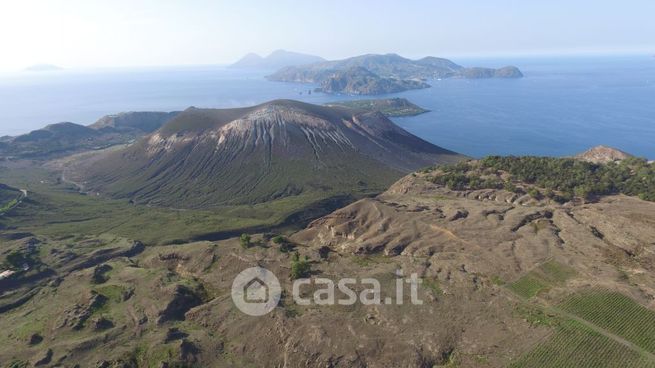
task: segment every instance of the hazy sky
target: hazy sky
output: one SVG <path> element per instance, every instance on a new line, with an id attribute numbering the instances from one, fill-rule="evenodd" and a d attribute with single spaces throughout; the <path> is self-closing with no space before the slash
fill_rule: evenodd
<path id="1" fill-rule="evenodd" d="M 69 67 L 127 66 L 185 64 L 219 64 L 233 62 L 247 52 L 266 54 L 277 48 L 317 54 L 327 58 L 340 58 L 358 54 L 395 52 L 408 57 L 431 55 L 445 57 L 512 54 L 591 52 L 640 52 L 655 53 L 655 0 L 463 0 L 459 1 L 309 0 L 231 1 L 183 0 L 0 0 L 0 70 L 21 69 L 31 64 L 48 63 Z"/>

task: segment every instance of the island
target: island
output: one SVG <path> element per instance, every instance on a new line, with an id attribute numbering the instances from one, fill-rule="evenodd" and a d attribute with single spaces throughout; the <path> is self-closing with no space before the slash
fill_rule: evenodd
<path id="1" fill-rule="evenodd" d="M 402 92 L 406 90 L 428 88 L 430 85 L 419 80 L 402 79 L 381 77 L 362 67 L 354 67 L 349 69 L 333 73 L 321 82 L 321 87 L 317 88 L 316 91 L 331 94 L 372 95 Z"/>
<path id="2" fill-rule="evenodd" d="M 357 110 L 374 111 L 378 111 L 388 117 L 397 117 L 414 116 L 431 111 L 418 106 L 404 98 L 390 98 L 388 99 L 370 99 L 330 102 L 325 104 L 326 106 L 333 107 L 344 107 Z"/>
<path id="3" fill-rule="evenodd" d="M 431 86 L 424 82 L 429 79 L 458 78 L 474 79 L 487 78 L 497 78 L 510 79 L 523 77 L 522 72 L 516 66 L 507 66 L 500 69 L 476 67 L 470 68 L 459 65 L 447 59 L 428 56 L 417 60 L 413 60 L 394 54 L 379 55 L 375 54 L 368 54 L 339 60 L 320 62 L 299 66 L 287 66 L 268 76 L 268 80 L 275 81 L 319 84 L 321 91 L 328 93 L 367 94 L 371 95 L 376 94 L 393 93 L 411 89 L 427 88 Z"/>
<path id="4" fill-rule="evenodd" d="M 286 66 L 311 64 L 326 61 L 322 57 L 313 55 L 283 50 L 277 50 L 265 57 L 263 57 L 254 53 L 249 53 L 236 62 L 228 66 L 233 69 L 252 69 L 275 70 Z"/>

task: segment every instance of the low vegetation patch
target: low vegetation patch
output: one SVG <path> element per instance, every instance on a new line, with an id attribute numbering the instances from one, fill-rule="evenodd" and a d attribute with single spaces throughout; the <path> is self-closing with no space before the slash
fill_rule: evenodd
<path id="1" fill-rule="evenodd" d="M 521 296 L 526 298 L 530 298 L 538 294 L 538 293 L 551 287 L 563 283 L 570 278 L 575 275 L 575 271 L 569 267 L 554 261 L 548 261 L 530 272 L 513 283 L 509 285 L 509 289 Z"/>
<path id="2" fill-rule="evenodd" d="M 533 326 L 557 326 L 560 322 L 560 318 L 553 314 L 546 312 L 543 308 L 529 304 L 523 304 L 515 307 L 515 312 L 519 317 L 523 319 L 529 323 Z"/>
<path id="3" fill-rule="evenodd" d="M 291 267 L 291 279 L 294 280 L 309 277 L 311 272 L 311 266 L 309 260 L 306 256 L 301 260 L 299 253 L 295 252 L 292 258 Z"/>

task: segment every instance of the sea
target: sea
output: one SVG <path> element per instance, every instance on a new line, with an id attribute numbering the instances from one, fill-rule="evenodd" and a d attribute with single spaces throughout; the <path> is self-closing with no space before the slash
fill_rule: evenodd
<path id="1" fill-rule="evenodd" d="M 651 55 L 613 56 L 578 56 L 452 59 L 461 65 L 498 67 L 506 65 L 517 65 L 526 76 L 521 79 L 496 79 L 476 80 L 454 79 L 430 80 L 431 88 L 404 92 L 380 97 L 404 97 L 431 112 L 412 117 L 393 118 L 397 124 L 414 134 L 437 145 L 474 157 L 490 155 L 530 155 L 569 156 L 600 144 L 614 147 L 638 156 L 655 159 L 655 57 Z M 267 81 L 264 77 L 271 71 L 244 71 L 221 66 L 172 67 L 95 69 L 75 69 L 55 71 L 7 73 L 0 74 L 0 136 L 23 134 L 52 123 L 67 121 L 83 124 L 91 124 L 104 115 L 127 111 L 167 111 L 182 110 L 191 106 L 221 108 L 253 105 L 275 99 L 294 99 L 314 103 L 363 98 L 359 96 L 337 96 L 311 92 L 317 86 Z"/>

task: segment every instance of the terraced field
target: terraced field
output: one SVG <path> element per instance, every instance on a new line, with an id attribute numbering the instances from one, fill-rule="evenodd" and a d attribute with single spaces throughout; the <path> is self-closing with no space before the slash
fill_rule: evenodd
<path id="1" fill-rule="evenodd" d="M 655 367 L 655 324 L 655 312 L 640 305 L 630 298 L 620 293 L 599 289 L 595 289 L 572 295 L 556 306 L 543 308 L 559 315 L 553 336 L 511 365 L 511 367 L 628 367 Z M 539 271 L 525 276 L 517 282 L 519 287 L 512 285 L 513 289 L 526 295 L 533 295 L 538 286 L 547 284 L 543 279 L 535 276 Z"/>
<path id="2" fill-rule="evenodd" d="M 592 290 L 571 297 L 564 301 L 559 307 L 563 310 L 575 315 L 631 342 L 649 352 L 655 353 L 655 312 L 645 308 L 626 296 L 619 293 L 602 290 Z"/>
<path id="3" fill-rule="evenodd" d="M 583 324 L 575 321 L 567 321 L 558 326 L 555 335 L 510 366 L 514 368 L 540 367 L 547 368 L 597 368 L 601 367 L 632 368 L 642 368 L 655 367 L 655 361 L 620 343 L 591 329 Z"/>

